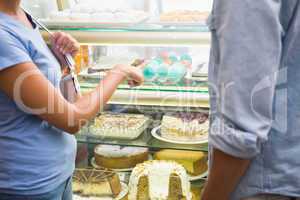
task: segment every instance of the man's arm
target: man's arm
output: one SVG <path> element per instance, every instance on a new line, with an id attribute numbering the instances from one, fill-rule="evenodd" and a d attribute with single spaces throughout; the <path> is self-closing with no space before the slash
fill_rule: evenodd
<path id="1" fill-rule="evenodd" d="M 210 65 L 210 75 L 209 73 L 211 100 L 211 124 L 209 138 L 209 144 L 213 152 L 211 152 L 210 161 L 211 166 L 209 178 L 203 196 L 203 200 L 228 200 L 236 189 L 243 176 L 249 167 L 251 160 L 261 153 L 261 147 L 267 141 L 272 124 L 273 116 L 272 108 L 275 92 L 275 87 L 277 80 L 276 74 L 280 73 L 279 68 L 281 60 L 283 28 L 281 24 L 280 17 L 281 1 L 275 0 L 262 0 L 258 1 L 248 0 L 215 0 L 211 21 L 212 39 L 212 51 Z"/>
<path id="2" fill-rule="evenodd" d="M 211 173 L 210 173 L 203 193 L 202 200 L 228 200 L 232 192 L 233 192 L 242 176 L 244 175 L 250 164 L 250 160 L 246 159 L 242 159 L 231 156 L 217 149 L 215 149 L 213 153 L 213 157 L 211 169 Z"/>

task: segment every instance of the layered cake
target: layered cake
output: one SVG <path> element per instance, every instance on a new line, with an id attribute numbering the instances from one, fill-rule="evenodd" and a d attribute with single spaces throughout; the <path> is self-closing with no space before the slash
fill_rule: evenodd
<path id="1" fill-rule="evenodd" d="M 134 169 L 130 177 L 129 186 L 129 191 L 128 200 L 192 200 L 191 188 L 188 176 L 186 171 L 183 166 L 171 161 L 147 161 L 147 162 L 137 165 Z"/>
<path id="2" fill-rule="evenodd" d="M 121 191 L 121 185 L 120 180 L 118 175 L 112 171 L 105 169 L 98 170 L 92 169 L 77 169 L 74 174 L 73 177 L 72 187 L 75 194 L 79 194 L 81 196 L 90 197 L 88 196 L 105 197 L 115 197 L 119 195 Z"/>
<path id="3" fill-rule="evenodd" d="M 149 152 L 147 148 L 133 147 L 109 146 L 111 145 L 99 145 L 97 146 L 96 146 L 94 151 L 95 159 L 96 164 L 99 166 L 112 169 L 126 169 L 133 168 L 138 164 L 148 160 L 149 156 Z"/>
<path id="4" fill-rule="evenodd" d="M 165 160 L 174 161 L 184 166 L 188 173 L 193 176 L 197 176 L 202 174 L 206 172 L 208 168 L 207 161 L 208 161 L 207 154 L 206 154 L 202 152 L 189 151 L 173 150 L 162 150 L 160 151 L 155 153 L 154 155 L 154 159 L 157 160 Z"/>
<path id="5" fill-rule="evenodd" d="M 106 114 L 102 114 L 94 120 L 94 124 L 90 127 L 90 132 L 95 135 L 103 137 L 111 138 L 116 139 L 133 139 L 137 138 L 140 134 L 144 132 L 147 127 L 149 123 L 149 118 L 143 115 L 135 114 L 114 114 L 104 113 Z"/>
<path id="6" fill-rule="evenodd" d="M 167 139 L 180 141 L 187 142 L 193 141 L 202 140 L 207 138 L 208 134 L 209 125 L 208 114 L 204 113 L 190 113 L 188 114 L 178 114 L 174 116 L 166 115 L 163 117 L 161 129 L 161 136 Z"/>

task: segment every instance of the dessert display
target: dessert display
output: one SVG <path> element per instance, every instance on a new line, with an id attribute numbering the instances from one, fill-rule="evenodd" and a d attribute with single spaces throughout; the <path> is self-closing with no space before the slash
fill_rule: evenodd
<path id="1" fill-rule="evenodd" d="M 94 135 L 107 138 L 120 139 L 135 139 L 138 137 L 145 131 L 149 124 L 150 120 L 149 118 L 143 115 L 135 114 L 116 114 L 104 113 L 97 117 L 94 121 L 94 122 L 90 127 L 90 133 Z"/>
<path id="2" fill-rule="evenodd" d="M 78 22 L 84 22 L 91 23 L 95 22 L 104 23 L 134 23 L 142 21 L 148 18 L 148 14 L 145 12 L 140 10 L 126 9 L 120 9 L 108 8 L 104 9 L 97 5 L 93 5 L 93 3 L 79 3 L 72 7 L 72 8 L 61 11 L 57 11 L 50 14 L 50 18 L 48 20 L 58 21 L 62 21 L 69 22 L 67 21 Z"/>
<path id="3" fill-rule="evenodd" d="M 165 115 L 162 120 L 161 129 L 161 136 L 164 138 L 171 140 L 186 141 L 186 142 L 193 141 L 202 140 L 208 137 L 209 122 L 208 118 L 208 114 L 202 113 L 186 113 L 182 114 L 180 113 L 176 115 L 175 116 Z"/>
<path id="4" fill-rule="evenodd" d="M 190 23 L 205 22 L 209 16 L 209 12 L 204 12 L 193 10 L 178 10 L 174 11 L 168 12 L 161 14 L 160 19 L 161 22 L 181 22 L 186 23 L 186 22 Z"/>
<path id="5" fill-rule="evenodd" d="M 95 163 L 99 166 L 112 169 L 128 169 L 133 168 L 138 164 L 148 160 L 149 158 L 149 152 L 147 148 L 133 147 L 123 147 L 117 146 L 103 145 L 99 145 L 95 147 L 94 151 L 95 159 Z"/>
<path id="6" fill-rule="evenodd" d="M 208 162 L 207 154 L 206 154 L 202 152 L 186 151 L 176 150 L 163 150 L 156 152 L 154 155 L 154 159 L 157 160 L 163 160 L 174 161 L 184 166 L 188 173 L 189 174 L 193 176 L 197 176 L 202 174 L 205 173 L 208 169 L 207 160 Z"/>
<path id="7" fill-rule="evenodd" d="M 118 175 L 114 172 L 107 169 L 98 169 L 100 170 L 92 169 L 77 169 L 74 174 L 73 177 L 72 187 L 74 193 L 84 197 L 91 197 L 89 196 L 98 197 L 115 197 L 119 195 L 121 191 L 121 183 Z"/>
<path id="8" fill-rule="evenodd" d="M 143 71 L 146 81 L 156 82 L 164 84 L 176 84 L 180 82 L 191 68 L 192 64 L 192 59 L 190 55 L 186 54 L 180 55 L 180 56 L 174 53 L 170 52 L 162 52 L 161 55 L 155 58 L 148 61 L 145 66 Z"/>
<path id="9" fill-rule="evenodd" d="M 186 171 L 183 166 L 171 161 L 147 161 L 147 162 L 137 165 L 134 169 L 130 177 L 129 185 L 129 189 L 128 200 L 186 200 L 192 200 L 191 188 L 188 176 Z"/>

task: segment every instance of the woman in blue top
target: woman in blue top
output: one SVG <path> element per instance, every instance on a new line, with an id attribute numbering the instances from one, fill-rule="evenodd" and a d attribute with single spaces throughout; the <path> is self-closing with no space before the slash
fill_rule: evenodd
<path id="1" fill-rule="evenodd" d="M 128 66 L 118 65 L 101 81 L 95 90 L 77 99 L 74 103 L 70 103 L 64 99 L 58 88 L 61 77 L 61 66 L 58 58 L 67 53 L 76 54 L 78 50 L 78 44 L 72 37 L 63 33 L 55 33 L 51 39 L 53 51 L 49 50 L 42 38 L 37 27 L 31 20 L 20 8 L 20 0 L 0 0 L 0 7 L 0 137 L 0 200 L 67 200 L 72 199 L 72 193 L 70 185 L 70 178 L 73 172 L 76 148 L 76 142 L 73 136 L 85 122 L 93 118 L 110 98 L 118 85 L 127 78 L 136 84 L 143 83 L 141 70 Z M 56 57 L 51 53 L 55 53 Z"/>

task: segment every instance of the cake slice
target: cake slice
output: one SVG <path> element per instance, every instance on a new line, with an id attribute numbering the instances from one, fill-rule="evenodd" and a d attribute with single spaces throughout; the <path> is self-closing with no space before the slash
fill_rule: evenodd
<path id="1" fill-rule="evenodd" d="M 184 166 L 187 171 L 190 175 L 196 176 L 202 174 L 207 171 L 208 167 L 207 163 L 208 157 L 207 159 L 207 154 L 202 152 L 189 151 L 173 150 L 162 150 L 160 151 L 155 153 L 154 155 L 154 159 L 159 160 L 165 160 L 174 161 Z"/>
<path id="2" fill-rule="evenodd" d="M 118 175 L 112 171 L 105 169 L 98 170 L 92 169 L 77 169 L 74 174 L 73 177 L 73 182 L 72 186 L 73 188 L 73 192 L 82 195 L 80 196 L 85 196 L 90 197 L 88 196 L 107 197 L 116 197 L 121 191 L 121 183 Z"/>

